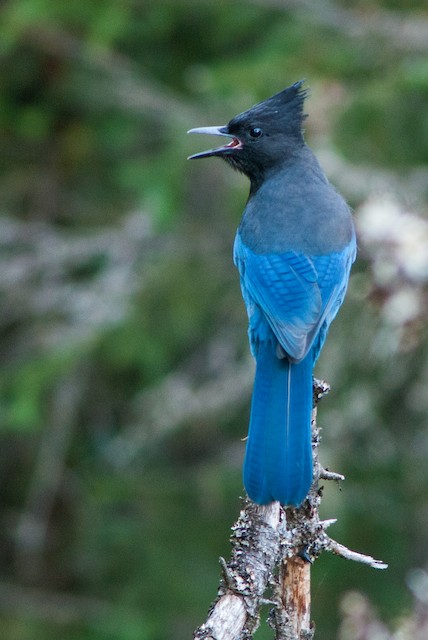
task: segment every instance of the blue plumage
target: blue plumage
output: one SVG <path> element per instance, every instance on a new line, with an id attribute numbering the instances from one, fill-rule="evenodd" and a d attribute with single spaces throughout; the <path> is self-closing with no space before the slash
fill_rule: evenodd
<path id="1" fill-rule="evenodd" d="M 244 484 L 251 499 L 262 504 L 275 500 L 288 505 L 299 505 L 308 493 L 312 480 L 311 423 L 312 400 L 312 369 L 326 336 L 329 325 L 335 316 L 343 299 L 347 286 L 349 270 L 355 255 L 355 241 L 350 242 L 342 251 L 320 256 L 307 256 L 293 252 L 278 254 L 255 254 L 244 245 L 238 231 L 235 243 L 234 258 L 241 275 L 241 287 L 249 318 L 249 335 L 251 348 L 256 361 L 256 372 L 251 410 L 250 425 L 244 469 Z"/>
<path id="2" fill-rule="evenodd" d="M 215 133 L 232 137 L 232 143 L 192 157 L 221 156 L 251 179 L 250 194 L 235 241 L 234 260 L 240 272 L 241 288 L 249 319 L 249 339 L 256 366 L 249 430 L 244 467 L 244 484 L 250 498 L 261 505 L 276 500 L 285 505 L 300 505 L 308 493 L 312 480 L 311 417 L 312 407 L 312 371 L 329 328 L 345 296 L 351 265 L 355 258 L 356 245 L 351 213 L 345 202 L 329 183 L 311 150 L 305 145 L 301 130 L 303 100 L 306 94 L 301 88 L 300 82 L 236 117 L 225 127 L 192 130 L 201 133 Z"/>

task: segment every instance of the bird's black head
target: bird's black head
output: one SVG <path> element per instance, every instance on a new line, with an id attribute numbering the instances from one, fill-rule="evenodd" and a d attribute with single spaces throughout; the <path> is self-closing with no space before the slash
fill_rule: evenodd
<path id="1" fill-rule="evenodd" d="M 223 158 L 236 169 L 247 175 L 253 183 L 257 183 L 267 172 L 271 168 L 284 162 L 294 154 L 304 144 L 302 130 L 302 122 L 305 117 L 303 113 L 303 104 L 308 91 L 301 88 L 304 81 L 300 81 L 268 99 L 255 105 L 246 111 L 234 117 L 227 125 L 218 127 L 203 127 L 190 130 L 189 133 L 200 133 L 220 135 L 230 137 L 232 141 L 223 146 L 193 155 L 188 159 L 196 159 L 205 157 L 216 156 Z"/>

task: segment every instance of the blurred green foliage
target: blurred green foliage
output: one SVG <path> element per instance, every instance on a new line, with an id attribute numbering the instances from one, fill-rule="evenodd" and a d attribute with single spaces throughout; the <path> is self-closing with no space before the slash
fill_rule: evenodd
<path id="1" fill-rule="evenodd" d="M 401 0 L 306 3 L 121 0 L 88 1 L 9 0 L 0 7 L 0 293 L 2 300 L 0 394 L 0 623 L 4 640 L 83 640 L 185 639 L 201 621 L 217 589 L 219 555 L 228 556 L 228 530 L 237 515 L 242 488 L 240 471 L 249 400 L 246 319 L 231 256 L 233 237 L 246 197 L 246 181 L 215 161 L 195 165 L 184 160 L 201 142 L 184 136 L 191 126 L 218 124 L 304 76 L 312 90 L 307 105 L 306 137 L 355 209 L 381 188 L 401 192 L 409 205 L 427 209 L 428 116 L 427 3 Z M 326 486 L 324 508 L 327 517 L 339 517 L 334 536 L 343 543 L 391 563 L 387 573 L 378 573 L 325 556 L 314 567 L 313 615 L 319 640 L 337 637 L 339 600 L 348 589 L 362 589 L 389 620 L 401 614 L 412 602 L 405 580 L 409 569 L 426 565 L 428 464 L 426 334 L 421 320 L 404 327 L 399 341 L 379 310 L 391 292 L 372 284 L 371 255 L 362 249 L 346 304 L 330 334 L 318 371 L 333 384 L 333 392 L 320 408 L 323 462 L 349 477 L 341 491 Z M 258 637 L 271 637 L 265 627 Z"/>

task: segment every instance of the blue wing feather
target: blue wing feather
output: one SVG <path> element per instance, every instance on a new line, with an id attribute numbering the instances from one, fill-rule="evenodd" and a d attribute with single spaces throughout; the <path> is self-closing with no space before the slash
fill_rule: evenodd
<path id="1" fill-rule="evenodd" d="M 311 257 L 291 251 L 280 254 L 256 254 L 248 248 L 237 233 L 234 250 L 234 260 L 240 272 L 242 291 L 250 322 L 250 337 L 253 349 L 256 350 L 263 317 L 267 320 L 280 345 L 291 360 L 300 361 L 306 356 L 323 324 L 329 325 L 338 311 L 346 290 L 350 265 L 355 256 L 355 243 L 346 246 L 342 251 L 320 256 Z"/>

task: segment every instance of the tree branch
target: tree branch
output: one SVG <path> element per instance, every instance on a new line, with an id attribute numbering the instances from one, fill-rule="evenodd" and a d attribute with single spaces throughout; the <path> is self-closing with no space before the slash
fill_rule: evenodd
<path id="1" fill-rule="evenodd" d="M 194 635 L 195 640 L 232 640 L 251 637 L 259 624 L 259 610 L 265 590 L 280 556 L 281 530 L 284 520 L 284 513 L 277 501 L 262 507 L 246 499 L 237 522 L 232 526 L 232 555 L 228 563 L 221 559 L 223 571 L 217 597 L 212 607 L 206 622 L 197 629 Z"/>
<path id="2" fill-rule="evenodd" d="M 317 451 L 320 439 L 319 430 L 316 423 L 317 403 L 329 391 L 329 386 L 323 381 L 314 380 L 314 406 L 312 424 L 312 435 L 314 463 L 314 481 L 309 494 L 301 507 L 284 509 L 276 502 L 261 507 L 246 499 L 237 522 L 232 527 L 232 552 L 230 562 L 220 559 L 223 572 L 217 595 L 206 620 L 194 633 L 194 640 L 249 640 L 259 625 L 261 604 L 273 604 L 268 622 L 275 631 L 275 640 L 311 640 L 315 634 L 310 619 L 310 568 L 313 561 L 324 551 L 329 551 L 350 560 L 361 562 L 377 569 L 385 569 L 387 565 L 371 557 L 350 550 L 333 540 L 326 534 L 326 530 L 336 519 L 320 520 L 319 511 L 321 492 L 318 488 L 318 479 L 343 480 L 343 475 L 324 470 L 319 463 Z M 270 599 L 265 599 L 264 594 L 270 588 Z"/>
<path id="3" fill-rule="evenodd" d="M 388 565 L 379 560 L 374 559 L 373 557 L 356 552 L 349 549 L 343 545 L 329 538 L 328 537 L 328 542 L 324 550 L 329 551 L 346 559 L 362 563 L 372 567 L 376 569 L 386 569 Z"/>

